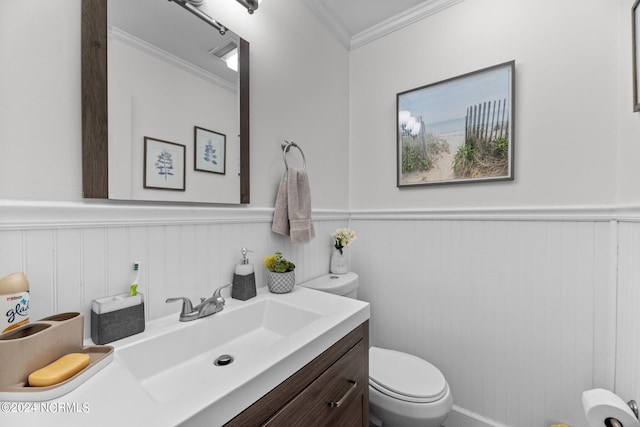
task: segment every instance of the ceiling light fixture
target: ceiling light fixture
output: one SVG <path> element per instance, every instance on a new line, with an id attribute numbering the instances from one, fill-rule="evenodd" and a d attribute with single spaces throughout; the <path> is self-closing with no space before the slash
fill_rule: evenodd
<path id="1" fill-rule="evenodd" d="M 241 4 L 246 8 L 247 8 L 249 14 L 253 14 L 255 10 L 257 10 L 261 1 L 262 0 L 236 0 L 237 2 Z"/>
<path id="2" fill-rule="evenodd" d="M 228 68 L 232 69 L 234 71 L 238 71 L 238 47 L 237 43 L 233 40 L 228 40 L 222 45 L 212 49 L 209 52 L 209 54 L 225 62 Z"/>
<path id="3" fill-rule="evenodd" d="M 225 26 L 215 20 L 210 16 L 197 8 L 204 3 L 204 0 L 168 0 L 174 2 L 186 9 L 210 25 L 217 29 L 221 35 L 225 35 L 228 30 Z"/>
<path id="4" fill-rule="evenodd" d="M 237 48 L 227 54 L 222 58 L 225 62 L 228 68 L 232 70 L 237 72 L 238 70 L 238 50 Z"/>

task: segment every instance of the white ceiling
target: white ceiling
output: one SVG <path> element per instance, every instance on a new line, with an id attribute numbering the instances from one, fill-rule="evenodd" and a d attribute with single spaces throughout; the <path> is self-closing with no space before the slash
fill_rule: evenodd
<path id="1" fill-rule="evenodd" d="M 346 29 L 349 34 L 354 35 L 405 10 L 424 2 L 424 0 L 380 0 L 376 1 L 366 0 L 318 0 L 329 12 L 334 19 Z"/>
<path id="2" fill-rule="evenodd" d="M 237 90 L 238 74 L 227 67 L 225 62 L 208 53 L 233 41 L 238 45 L 238 36 L 230 30 L 222 35 L 207 23 L 191 14 L 176 3 L 163 0 L 110 0 L 108 10 L 108 29 L 110 36 L 144 51 L 153 56 L 159 56 L 166 61 L 171 61 L 174 57 L 180 59 L 172 63 L 176 66 L 185 66 L 192 72 L 196 72 L 199 76 L 230 90 Z"/>
<path id="3" fill-rule="evenodd" d="M 303 0 L 311 10 L 338 39 L 349 49 L 354 49 L 416 21 L 438 12 L 465 0 Z"/>
<path id="4" fill-rule="evenodd" d="M 237 36 L 230 31 L 224 36 L 220 36 L 212 27 L 193 16 L 175 3 L 164 0 L 110 0 L 109 15 L 109 27 L 113 26 L 121 30 L 118 34 L 122 41 L 133 43 L 136 39 L 148 42 L 163 51 L 179 57 L 221 79 L 233 86 L 237 80 L 237 74 L 228 69 L 223 62 L 208 54 L 211 49 L 225 44 Z M 303 0 L 308 7 L 331 32 L 349 49 L 354 49 L 416 21 L 417 21 L 465 0 Z M 140 48 L 147 44 L 143 42 L 135 47 Z M 187 39 L 189 43 L 180 43 Z"/>

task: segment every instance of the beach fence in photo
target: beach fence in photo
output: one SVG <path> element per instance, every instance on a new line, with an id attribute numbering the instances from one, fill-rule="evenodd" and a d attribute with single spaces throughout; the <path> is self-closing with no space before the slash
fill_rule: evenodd
<path id="1" fill-rule="evenodd" d="M 508 159 L 509 161 L 510 143 L 509 132 L 510 120 L 507 99 L 496 100 L 484 102 L 468 107 L 465 119 L 465 137 L 464 144 L 458 147 L 453 162 L 453 171 L 458 178 L 479 178 L 507 176 L 509 169 Z"/>
<path id="2" fill-rule="evenodd" d="M 508 108 L 506 99 L 502 99 L 482 103 L 470 106 L 467 109 L 465 120 L 465 144 L 480 140 L 490 141 L 495 139 L 508 137 L 509 121 Z"/>

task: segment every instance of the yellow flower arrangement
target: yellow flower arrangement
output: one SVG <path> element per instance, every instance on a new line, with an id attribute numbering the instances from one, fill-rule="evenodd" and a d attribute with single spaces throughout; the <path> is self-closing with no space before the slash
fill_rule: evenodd
<path id="1" fill-rule="evenodd" d="M 295 264 L 289 261 L 283 257 L 282 253 L 278 251 L 273 254 L 268 256 L 264 258 L 263 264 L 269 271 L 282 273 L 292 271 L 295 269 Z"/>

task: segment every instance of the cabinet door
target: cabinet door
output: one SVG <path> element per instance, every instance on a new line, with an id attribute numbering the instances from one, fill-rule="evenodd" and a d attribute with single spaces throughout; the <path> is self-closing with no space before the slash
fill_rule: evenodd
<path id="1" fill-rule="evenodd" d="M 349 405 L 330 425 L 332 427 L 353 427 L 360 426 L 365 427 L 364 424 L 363 417 L 364 414 L 363 397 L 359 395 L 356 399 L 352 399 L 352 401 Z"/>
<path id="2" fill-rule="evenodd" d="M 363 425 L 363 412 L 366 408 L 364 391 L 368 384 L 368 374 L 365 370 L 365 353 L 364 342 L 361 341 L 337 361 L 303 391 L 267 421 L 265 425 L 270 427 L 311 426 L 352 426 Z"/>

